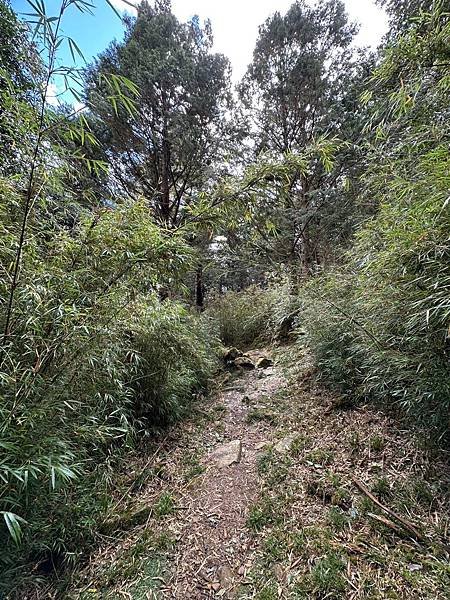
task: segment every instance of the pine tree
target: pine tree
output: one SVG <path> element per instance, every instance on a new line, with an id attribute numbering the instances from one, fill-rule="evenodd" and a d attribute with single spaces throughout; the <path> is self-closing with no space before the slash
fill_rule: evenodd
<path id="1" fill-rule="evenodd" d="M 140 5 L 136 19 L 128 18 L 124 43 L 113 43 L 89 72 L 87 92 L 93 116 L 101 119 L 102 126 L 98 134 L 105 148 L 110 170 L 119 189 L 132 197 L 144 196 L 156 218 L 172 227 L 182 222 L 187 208 L 195 199 L 195 194 L 208 180 L 211 174 L 211 164 L 216 154 L 226 127 L 225 111 L 229 101 L 229 62 L 223 55 L 211 53 L 212 39 L 211 29 L 208 22 L 202 27 L 197 16 L 187 23 L 180 23 L 171 11 L 170 1 L 157 1 L 154 7 L 145 2 Z M 105 99 L 105 88 L 97 83 L 99 74 L 108 72 L 124 75 L 138 85 L 140 93 L 133 119 L 125 111 L 115 110 Z"/>
<path id="2" fill-rule="evenodd" d="M 339 0 L 329 0 L 312 7 L 302 0 L 294 3 L 284 17 L 278 11 L 261 26 L 252 62 L 240 87 L 241 97 L 251 115 L 256 133 L 255 145 L 256 153 L 264 152 L 279 157 L 291 152 L 300 153 L 321 136 L 336 137 L 348 137 L 348 120 L 354 120 L 353 109 L 357 87 L 354 82 L 357 76 L 350 46 L 357 29 L 348 20 L 343 2 Z M 329 209 L 334 198 L 330 190 L 335 188 L 336 181 L 343 181 L 342 161 L 336 163 L 338 168 L 328 173 L 320 161 L 312 161 L 307 172 L 292 179 L 289 192 L 261 206 L 266 218 L 274 222 L 279 232 L 273 252 L 279 261 L 290 265 L 295 277 L 309 273 L 321 259 L 317 236 L 312 227 L 323 209 Z"/>

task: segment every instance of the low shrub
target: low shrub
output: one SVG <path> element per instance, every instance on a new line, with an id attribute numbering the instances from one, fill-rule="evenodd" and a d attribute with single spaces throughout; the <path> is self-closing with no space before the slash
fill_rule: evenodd
<path id="1" fill-rule="evenodd" d="M 265 288 L 257 286 L 251 286 L 241 291 L 230 291 L 216 298 L 210 303 L 207 313 L 216 324 L 220 338 L 225 345 L 243 348 L 266 343 L 280 339 L 285 339 L 294 323 L 297 313 L 298 298 L 290 291 L 289 283 L 285 280 L 271 284 Z"/>
<path id="2" fill-rule="evenodd" d="M 228 346 L 246 347 L 258 342 L 266 341 L 269 335 L 268 322 L 271 311 L 273 300 L 272 292 L 252 285 L 243 292 L 230 291 L 212 301 L 208 309 L 208 313 L 216 322 L 222 342 Z"/>
<path id="3" fill-rule="evenodd" d="M 136 320 L 136 325 L 132 333 L 132 344 L 136 361 L 135 372 L 132 382 L 136 416 L 148 425 L 165 423 L 181 418 L 191 400 L 194 392 L 207 387 L 207 381 L 217 366 L 220 344 L 207 317 L 195 315 L 180 304 L 169 302 L 156 302 L 150 307 L 146 306 Z"/>

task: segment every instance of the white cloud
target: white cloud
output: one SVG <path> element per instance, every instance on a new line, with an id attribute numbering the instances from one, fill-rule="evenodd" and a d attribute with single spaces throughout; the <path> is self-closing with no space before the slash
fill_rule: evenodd
<path id="1" fill-rule="evenodd" d="M 258 34 L 258 28 L 274 11 L 286 12 L 295 0 L 172 0 L 173 11 L 179 19 L 185 21 L 197 14 L 202 20 L 211 19 L 214 38 L 214 50 L 223 54 L 230 59 L 233 69 L 233 79 L 237 81 L 244 75 L 247 65 L 251 62 L 253 50 Z M 387 18 L 385 12 L 375 4 L 375 0 L 344 0 L 351 19 L 359 22 L 361 26 L 356 42 L 360 45 L 374 47 L 378 45 L 382 37 L 387 30 Z M 137 6 L 142 0 L 109 0 L 121 12 L 136 12 L 129 4 Z M 311 5 L 315 2 L 310 0 Z"/>
<path id="2" fill-rule="evenodd" d="M 214 50 L 224 54 L 230 59 L 233 69 L 233 79 L 237 82 L 244 74 L 248 65 L 251 61 L 253 50 L 258 34 L 258 28 L 274 11 L 286 12 L 295 0 L 226 0 L 172 0 L 174 13 L 183 21 L 197 14 L 203 19 L 210 18 L 214 36 Z M 351 18 L 360 22 L 361 28 L 356 42 L 360 45 L 376 46 L 387 29 L 387 19 L 383 10 L 376 6 L 374 0 L 346 0 L 347 9 Z"/>
<path id="3" fill-rule="evenodd" d="M 54 106 L 58 106 L 59 102 L 58 97 L 58 91 L 57 87 L 55 83 L 50 82 L 47 87 L 46 94 L 46 101 L 49 105 Z"/>
<path id="4" fill-rule="evenodd" d="M 385 11 L 375 4 L 374 0 L 345 0 L 347 10 L 351 18 L 360 23 L 360 31 L 356 39 L 359 45 L 375 47 L 380 44 L 382 36 L 388 31 L 388 19 Z"/>
<path id="5" fill-rule="evenodd" d="M 74 101 L 72 104 L 74 112 L 83 112 L 86 110 L 87 110 L 86 104 L 78 101 Z"/>

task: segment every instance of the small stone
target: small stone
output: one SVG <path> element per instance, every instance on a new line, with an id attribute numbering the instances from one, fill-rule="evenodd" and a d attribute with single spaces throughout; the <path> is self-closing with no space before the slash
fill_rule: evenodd
<path id="1" fill-rule="evenodd" d="M 245 575 L 246 570 L 244 566 L 240 566 L 238 570 L 238 574 L 241 576 Z"/>
<path id="2" fill-rule="evenodd" d="M 236 367 L 250 370 L 255 369 L 255 365 L 252 360 L 248 357 L 244 356 L 240 356 L 233 361 L 233 363 Z"/>
<path id="3" fill-rule="evenodd" d="M 408 565 L 408 570 L 411 572 L 419 571 L 423 569 L 422 565 L 420 564 L 412 563 Z"/>
<path id="4" fill-rule="evenodd" d="M 213 591 L 219 591 L 221 586 L 219 582 L 214 582 L 210 584 L 210 588 L 211 587 Z"/>
<path id="5" fill-rule="evenodd" d="M 279 441 L 275 446 L 275 450 L 281 453 L 287 453 L 290 449 L 293 443 L 297 436 L 295 435 L 289 435 Z"/>
<path id="6" fill-rule="evenodd" d="M 258 359 L 256 363 L 256 367 L 259 369 L 265 369 L 272 366 L 273 364 L 273 360 L 267 357 L 262 357 Z"/>
<path id="7" fill-rule="evenodd" d="M 223 355 L 223 359 L 226 361 L 232 361 L 239 357 L 241 357 L 243 353 L 241 351 L 234 347 L 229 347 L 231 348 L 225 348 Z"/>
<path id="8" fill-rule="evenodd" d="M 267 442 L 263 441 L 261 442 L 260 442 L 255 445 L 255 449 L 257 450 L 261 450 L 265 448 L 267 446 Z"/>
<path id="9" fill-rule="evenodd" d="M 216 463 L 219 468 L 226 467 L 230 466 L 231 464 L 240 462 L 242 453 L 242 445 L 241 440 L 234 440 L 220 446 L 213 451 L 210 456 Z"/>
<path id="10" fill-rule="evenodd" d="M 278 581 L 283 581 L 285 573 L 283 566 L 279 563 L 278 563 L 274 565 L 273 570 L 276 577 Z"/>

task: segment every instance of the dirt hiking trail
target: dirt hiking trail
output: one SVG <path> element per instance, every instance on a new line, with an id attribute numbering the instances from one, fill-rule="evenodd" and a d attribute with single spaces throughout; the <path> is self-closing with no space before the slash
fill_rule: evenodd
<path id="1" fill-rule="evenodd" d="M 450 596 L 449 542 L 450 518 L 448 455 L 426 449 L 414 433 L 371 405 L 356 405 L 326 390 L 318 381 L 308 351 L 297 347 L 294 361 L 289 349 L 251 351 L 239 364 L 265 357 L 263 368 L 239 368 L 221 374 L 213 384 L 213 394 L 196 402 L 190 417 L 162 433 L 145 454 L 140 453 L 124 477 L 123 493 L 117 501 L 117 515 L 84 569 L 75 575 L 70 592 L 42 594 L 38 597 L 95 600 L 126 598 L 130 600 L 231 598 L 262 600 L 292 599 L 445 600 Z"/>
<path id="2" fill-rule="evenodd" d="M 248 423 L 250 410 L 257 410 L 259 398 L 267 396 L 271 397 L 287 384 L 279 368 L 271 366 L 269 368 L 244 371 L 241 376 L 222 391 L 216 398 L 216 404 L 224 407 L 223 428 L 223 442 L 212 448 L 205 458 L 206 471 L 198 488 L 191 496 L 185 496 L 185 507 L 179 547 L 169 585 L 164 592 L 171 598 L 210 598 L 222 590 L 222 597 L 232 597 L 234 589 L 245 577 L 247 571 L 251 566 L 251 557 L 254 550 L 254 543 L 245 524 L 249 510 L 260 494 L 260 485 L 258 479 L 257 458 L 268 441 L 267 427 L 258 422 Z"/>

